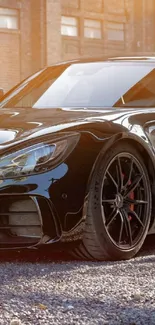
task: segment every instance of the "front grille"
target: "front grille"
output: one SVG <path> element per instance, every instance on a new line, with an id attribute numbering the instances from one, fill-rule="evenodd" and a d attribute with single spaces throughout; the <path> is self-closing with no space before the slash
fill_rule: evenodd
<path id="1" fill-rule="evenodd" d="M 41 218 L 39 214 L 38 208 L 36 205 L 35 201 L 31 198 L 15 196 L 10 197 L 10 196 L 0 197 L 0 247 L 5 246 L 26 246 L 33 245 L 39 242 L 42 235 Z"/>

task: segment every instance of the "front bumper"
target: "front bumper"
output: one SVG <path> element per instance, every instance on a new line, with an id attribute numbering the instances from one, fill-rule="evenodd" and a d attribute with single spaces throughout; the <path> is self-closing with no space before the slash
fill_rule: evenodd
<path id="1" fill-rule="evenodd" d="M 59 199 L 60 201 L 61 194 L 60 185 L 67 169 L 66 165 L 63 163 L 56 168 L 46 173 L 30 176 L 11 179 L 0 180 L 0 249 L 8 248 L 31 247 L 37 247 L 46 243 L 53 243 L 59 241 L 61 237 L 61 223 L 59 219 L 57 210 L 53 203 L 54 201 L 56 206 Z"/>
<path id="2" fill-rule="evenodd" d="M 78 237 L 81 230 L 82 211 L 88 183 L 89 177 L 95 160 L 102 143 L 90 144 L 90 137 L 85 134 L 80 140 L 77 146 L 67 159 L 51 170 L 39 174 L 28 176 L 22 176 L 17 178 L 0 180 L 0 248 L 17 247 L 37 247 L 44 244 L 48 244 L 56 242 L 69 242 Z"/>

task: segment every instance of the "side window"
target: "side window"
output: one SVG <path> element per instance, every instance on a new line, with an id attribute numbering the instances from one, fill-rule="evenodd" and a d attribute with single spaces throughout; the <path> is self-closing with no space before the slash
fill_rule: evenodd
<path id="1" fill-rule="evenodd" d="M 122 97 L 115 105 L 115 106 L 119 106 L 146 107 L 155 107 L 155 69 L 153 69 L 153 70 L 138 82 L 125 93 Z"/>

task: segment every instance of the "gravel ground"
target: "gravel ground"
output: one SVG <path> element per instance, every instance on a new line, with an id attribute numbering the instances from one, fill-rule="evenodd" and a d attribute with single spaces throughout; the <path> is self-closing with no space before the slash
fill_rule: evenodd
<path id="1" fill-rule="evenodd" d="M 67 258 L 63 256 L 54 256 L 49 260 L 49 256 L 43 256 L 36 260 L 36 253 L 30 253 L 25 256 L 5 255 L 1 256 L 0 271 L 0 324 L 7 325 L 14 324 L 30 325 L 46 324 L 88 324 L 92 325 L 96 324 L 123 325 L 155 324 L 155 272 L 154 268 L 155 262 L 155 251 L 153 247 L 145 245 L 143 250 L 133 261 L 95 263 L 91 262 L 71 261 Z M 65 259 L 60 262 L 60 257 Z"/>

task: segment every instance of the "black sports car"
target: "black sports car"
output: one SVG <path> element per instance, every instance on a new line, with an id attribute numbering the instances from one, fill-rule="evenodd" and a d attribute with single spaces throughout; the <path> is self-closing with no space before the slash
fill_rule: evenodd
<path id="1" fill-rule="evenodd" d="M 155 234 L 155 58 L 112 58 L 114 59 L 78 60 L 55 65 L 42 70 L 25 80 L 10 91 L 1 99 L 0 108 L 0 249 L 40 247 L 44 245 L 52 247 L 66 247 L 76 256 L 80 258 L 98 260 L 113 259 L 128 259 L 134 256 L 140 249 L 147 234 Z"/>

